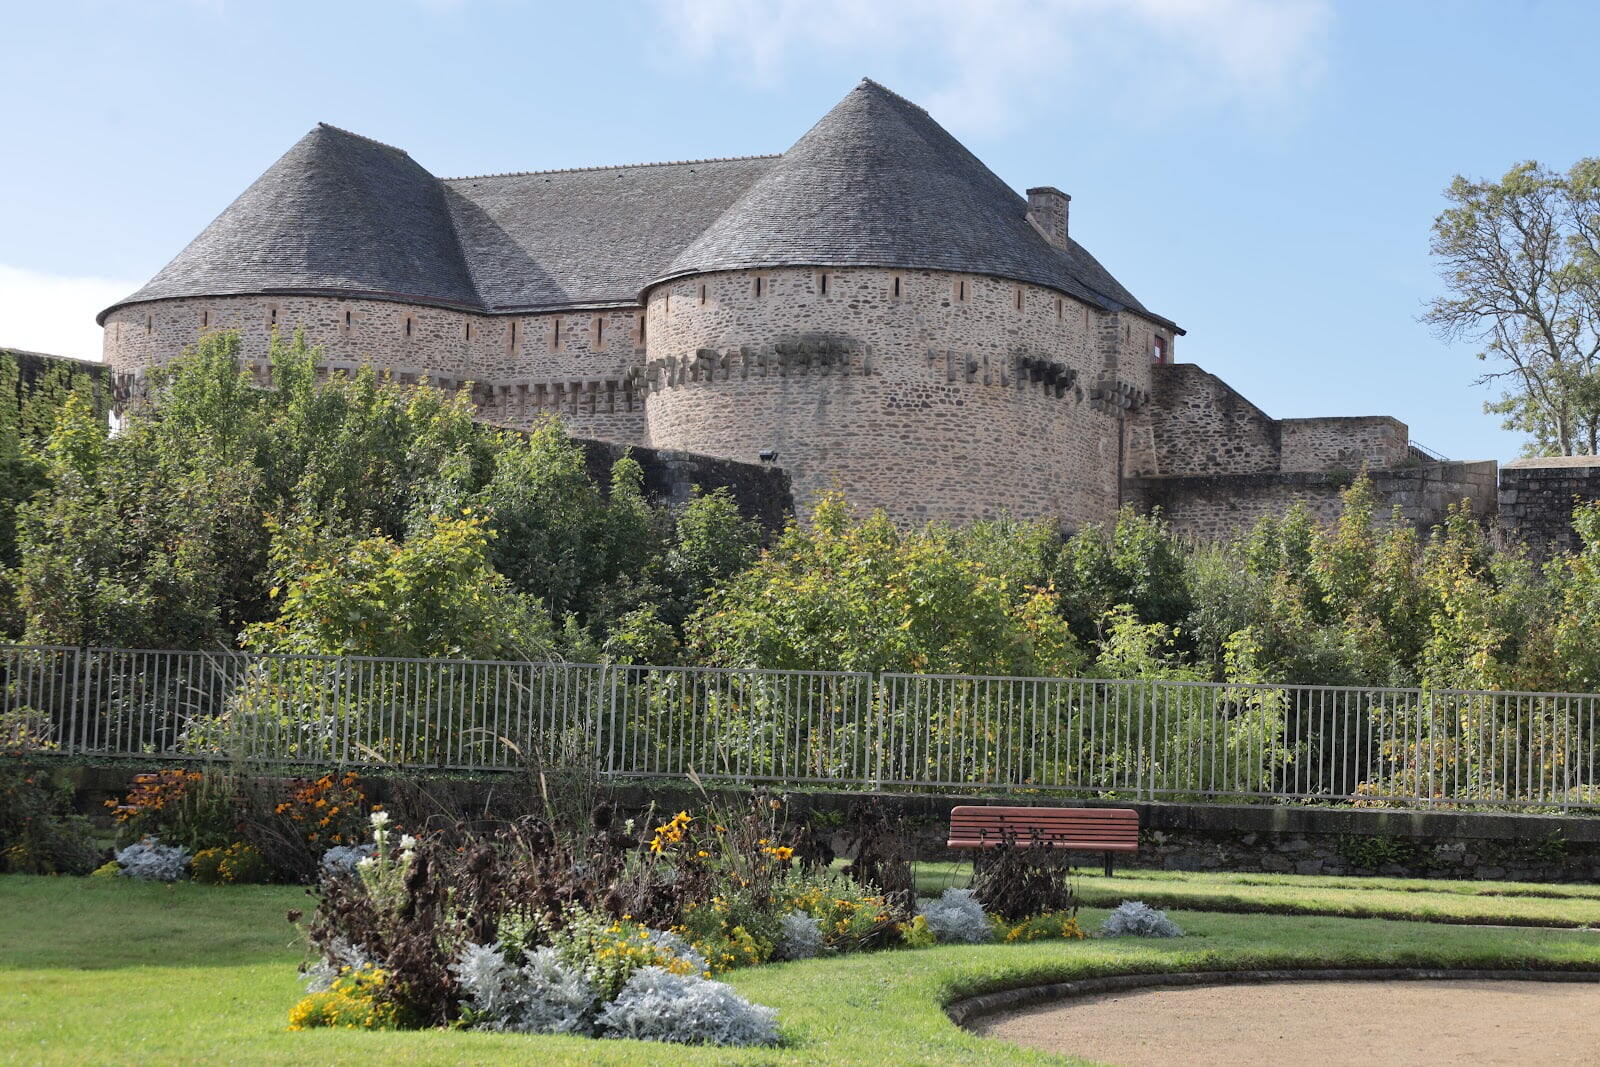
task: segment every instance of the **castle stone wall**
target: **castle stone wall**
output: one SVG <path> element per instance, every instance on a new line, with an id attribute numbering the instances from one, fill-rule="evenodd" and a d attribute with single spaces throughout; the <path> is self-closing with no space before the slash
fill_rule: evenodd
<path id="1" fill-rule="evenodd" d="M 700 455 L 590 440 L 575 440 L 584 451 L 589 477 L 601 486 L 609 486 L 613 465 L 626 454 L 640 464 L 646 496 L 678 508 L 688 503 L 697 489 L 704 493 L 726 488 L 745 517 L 759 522 L 771 532 L 782 528 L 794 511 L 788 475 L 781 467 L 743 463 Z"/>
<path id="2" fill-rule="evenodd" d="M 1273 419 L 1221 379 L 1192 364 L 1169 364 L 1152 367 L 1151 399 L 1140 430 L 1130 440 L 1129 473 L 1138 476 L 1187 476 L 1273 472 L 1347 471 L 1396 467 L 1408 461 L 1408 433 L 1406 425 L 1388 416 Z"/>
<path id="3" fill-rule="evenodd" d="M 260 359 L 274 330 L 285 336 L 304 328 L 309 342 L 323 349 L 324 366 L 334 371 L 365 365 L 452 388 L 470 381 L 487 420 L 523 428 L 542 415 L 559 414 L 574 435 L 644 444 L 645 424 L 642 402 L 629 385 L 630 372 L 643 361 L 642 308 L 621 308 L 527 316 L 494 316 L 381 301 L 317 296 L 224 296 L 155 301 L 120 307 L 105 318 L 104 359 L 117 375 L 136 375 L 172 359 L 210 330 L 237 330 L 245 355 Z"/>
<path id="4" fill-rule="evenodd" d="M 1134 478 L 1126 484 L 1130 499 L 1147 509 L 1159 508 L 1180 535 L 1204 542 L 1225 539 L 1247 530 L 1265 516 L 1280 516 L 1290 505 L 1301 504 L 1319 521 L 1334 521 L 1342 509 L 1341 495 L 1358 475 L 1347 471 L 1328 472 L 1265 472 L 1251 474 Z M 1487 522 L 1496 510 L 1497 464 L 1490 461 L 1436 463 L 1401 469 L 1368 471 L 1381 518 L 1398 505 L 1404 518 L 1424 531 L 1444 521 L 1448 507 L 1464 499 L 1470 501 L 1474 516 Z"/>
<path id="5" fill-rule="evenodd" d="M 696 275 L 653 288 L 648 297 L 647 411 L 651 445 L 753 462 L 770 450 L 790 475 L 801 512 L 832 486 L 840 486 L 861 509 L 884 508 L 897 522 L 966 521 L 1005 512 L 1073 524 L 1109 518 L 1117 504 L 1118 419 L 1100 395 L 1107 366 L 1156 327 L 1124 312 L 1107 330 L 1105 315 L 1050 290 L 982 276 L 866 268 L 787 269 Z M 1143 353 L 1123 360 L 1120 376 L 1130 396 L 1149 389 L 1149 371 Z"/>
<path id="6" fill-rule="evenodd" d="M 1500 471 L 1499 516 L 1501 534 L 1508 541 L 1522 543 L 1538 558 L 1546 558 L 1557 553 L 1580 548 L 1580 542 L 1571 524 L 1572 511 L 1578 504 L 1600 500 L 1600 456 L 1522 458 L 1505 464 Z"/>
<path id="7" fill-rule="evenodd" d="M 1147 427 L 1130 454 L 1127 469 L 1134 476 L 1187 476 L 1272 471 L 1278 468 L 1280 452 L 1279 424 L 1225 382 L 1194 364 L 1171 364 L 1153 368 Z"/>
<path id="8" fill-rule="evenodd" d="M 1409 434 L 1406 424 L 1387 416 L 1284 419 L 1279 421 L 1280 445 L 1279 469 L 1285 472 L 1375 469 L 1396 467 L 1408 461 Z"/>

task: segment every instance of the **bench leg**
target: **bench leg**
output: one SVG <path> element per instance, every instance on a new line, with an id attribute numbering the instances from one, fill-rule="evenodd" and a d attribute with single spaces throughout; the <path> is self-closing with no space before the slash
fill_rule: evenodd
<path id="1" fill-rule="evenodd" d="M 1113 853 L 1107 850 L 1104 854 L 1104 873 L 1107 878 L 1113 876 Z"/>

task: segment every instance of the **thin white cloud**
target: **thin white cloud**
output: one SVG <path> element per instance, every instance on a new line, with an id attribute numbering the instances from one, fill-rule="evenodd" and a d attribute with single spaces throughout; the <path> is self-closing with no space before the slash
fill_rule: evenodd
<path id="1" fill-rule="evenodd" d="M 1293 108 L 1324 70 L 1323 53 L 1334 22 L 1329 0 L 925 0 L 911 3 L 857 0 L 653 0 L 659 22 L 683 61 L 711 64 L 769 86 L 803 74 L 819 58 L 860 62 L 863 72 L 895 77 L 943 120 L 968 131 L 994 132 L 1022 123 L 1044 108 L 1097 108 L 1127 119 L 1167 121 L 1203 109 L 1231 108 L 1267 116 Z"/>
<path id="2" fill-rule="evenodd" d="M 99 360 L 102 350 L 102 332 L 95 322 L 96 313 L 138 288 L 136 283 L 93 277 L 62 276 L 0 264 L 0 348 L 15 348 Z"/>

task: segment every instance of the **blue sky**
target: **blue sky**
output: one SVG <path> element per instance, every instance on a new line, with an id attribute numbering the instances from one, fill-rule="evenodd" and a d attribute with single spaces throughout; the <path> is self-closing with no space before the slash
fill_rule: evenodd
<path id="1" fill-rule="evenodd" d="M 1526 157 L 1560 167 L 1600 151 L 1600 83 L 1592 73 L 1600 4 L 1526 1 L 1417 3 L 1314 0 L 710 0 L 538 5 L 499 0 L 278 3 L 211 1 L 1 3 L 7 105 L 0 114 L 0 343 L 91 356 L 99 351 L 93 312 L 149 277 L 316 121 L 327 121 L 400 146 L 439 176 L 782 151 L 865 74 L 920 102 L 1014 187 L 1051 183 L 1072 194 L 1072 231 L 1149 306 L 1187 328 L 1177 355 L 1221 375 L 1274 416 L 1392 413 L 1410 424 L 1414 438 L 1455 458 L 1511 458 L 1520 443 L 1482 412 L 1473 349 L 1444 346 L 1416 318 L 1438 286 L 1427 252 L 1428 228 L 1451 174 L 1497 175 Z"/>

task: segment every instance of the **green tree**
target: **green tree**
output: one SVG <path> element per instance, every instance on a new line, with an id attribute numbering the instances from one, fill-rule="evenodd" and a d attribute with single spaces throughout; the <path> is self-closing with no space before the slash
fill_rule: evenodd
<path id="1" fill-rule="evenodd" d="M 256 651 L 397 657 L 498 658 L 546 659 L 554 646 L 548 616 L 536 601 L 516 592 L 489 562 L 492 535 L 484 518 L 467 513 L 453 518 L 435 518 L 403 543 L 381 535 L 354 540 L 332 537 L 308 523 L 278 530 L 272 550 L 272 597 L 282 605 L 276 618 L 251 626 L 245 633 L 244 645 Z"/>
<path id="2" fill-rule="evenodd" d="M 1486 410 L 1503 415 L 1505 427 L 1528 434 L 1530 454 L 1596 454 L 1600 449 L 1600 160 L 1585 158 L 1564 175 L 1531 161 L 1518 164 L 1497 181 L 1454 178 L 1445 193 L 1449 206 L 1434 221 L 1430 246 L 1448 293 L 1431 302 L 1425 317 L 1445 339 L 1467 338 L 1483 346 L 1477 356 L 1489 366 L 1477 381 L 1503 386 L 1501 398 L 1486 404 Z"/>
<path id="3" fill-rule="evenodd" d="M 1144 515 L 1124 506 L 1110 530 L 1097 524 L 1086 525 L 1063 545 L 1055 562 L 1054 579 L 1066 617 L 1080 641 L 1093 641 L 1107 612 L 1125 603 L 1140 620 L 1175 626 L 1183 621 L 1190 609 L 1189 593 L 1185 580 L 1183 550 L 1167 523 L 1158 515 Z"/>
<path id="4" fill-rule="evenodd" d="M 902 532 L 881 513 L 853 522 L 842 499 L 830 495 L 815 508 L 810 526 L 791 525 L 771 550 L 749 568 L 717 589 L 688 625 L 690 642 L 705 663 L 724 666 L 867 671 L 906 671 L 1059 676 L 1072 673 L 1083 663 L 1082 652 L 1059 614 L 1055 594 L 989 572 L 981 563 L 963 556 L 945 531 Z"/>
<path id="5" fill-rule="evenodd" d="M 742 571 L 754 562 L 760 550 L 764 534 L 760 524 L 742 516 L 731 493 L 723 488 L 708 493 L 695 492 L 688 503 L 675 517 L 673 541 L 664 559 L 664 591 L 660 614 L 663 621 L 678 630 L 715 586 Z"/>

